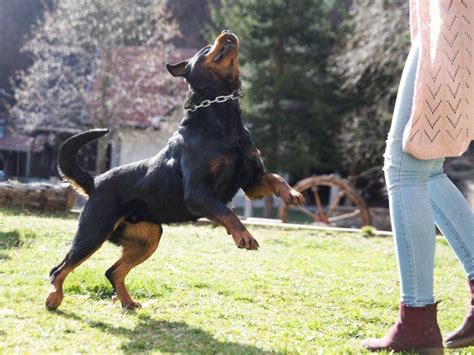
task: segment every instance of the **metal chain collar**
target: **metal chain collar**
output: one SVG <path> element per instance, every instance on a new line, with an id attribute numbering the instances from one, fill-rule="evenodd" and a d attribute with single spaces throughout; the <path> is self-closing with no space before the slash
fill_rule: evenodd
<path id="1" fill-rule="evenodd" d="M 183 109 L 187 112 L 194 112 L 200 108 L 210 107 L 209 106 L 214 103 L 223 103 L 230 100 L 236 100 L 242 97 L 242 90 L 240 89 L 236 91 L 229 95 L 226 95 L 218 96 L 212 100 L 205 100 L 203 101 L 199 104 L 186 109 L 187 108 Z"/>

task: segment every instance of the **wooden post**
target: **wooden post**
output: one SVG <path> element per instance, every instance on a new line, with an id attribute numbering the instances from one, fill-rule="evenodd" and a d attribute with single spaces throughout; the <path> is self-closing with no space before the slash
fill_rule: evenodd
<path id="1" fill-rule="evenodd" d="M 340 189 L 336 186 L 331 185 L 330 187 L 329 200 L 328 206 L 332 206 L 333 202 L 335 201 L 339 194 Z M 334 177 L 339 178 L 340 178 L 340 175 L 338 174 L 334 174 Z"/>
<path id="2" fill-rule="evenodd" d="M 252 201 L 247 198 L 245 198 L 244 201 L 244 218 L 246 219 L 250 217 L 252 217 Z"/>
<path id="3" fill-rule="evenodd" d="M 25 177 L 29 177 L 31 172 L 31 154 L 32 148 L 30 145 L 28 152 L 25 154 L 27 154 L 26 158 L 26 162 Z"/>
<path id="4" fill-rule="evenodd" d="M 16 176 L 19 177 L 20 173 L 20 152 L 18 151 L 16 151 L 17 157 Z"/>

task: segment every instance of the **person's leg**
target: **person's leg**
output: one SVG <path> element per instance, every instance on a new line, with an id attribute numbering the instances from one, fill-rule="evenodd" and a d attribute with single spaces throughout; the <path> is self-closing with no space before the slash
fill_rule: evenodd
<path id="1" fill-rule="evenodd" d="M 436 353 L 442 351 L 442 337 L 437 321 L 437 310 L 433 295 L 433 277 L 435 246 L 435 226 L 428 188 L 428 180 L 435 161 L 421 161 L 401 151 L 401 142 L 394 136 L 388 142 L 384 168 L 389 198 L 390 213 L 399 270 L 401 287 L 401 301 L 399 315 L 395 324 L 383 338 L 365 340 L 361 345 L 368 350 L 375 351 L 432 351 Z"/>
<path id="2" fill-rule="evenodd" d="M 455 252 L 467 276 L 470 280 L 474 279 L 474 214 L 463 195 L 445 174 L 443 170 L 443 159 L 438 159 L 433 171 L 428 180 L 428 188 L 430 196 L 436 224 L 448 241 L 452 248 Z"/>
<path id="3" fill-rule="evenodd" d="M 434 303 L 433 288 L 433 277 L 435 246 L 435 226 L 428 186 L 428 178 L 434 163 L 430 161 L 419 160 L 401 151 L 401 142 L 394 141 L 389 144 L 392 153 L 399 148 L 395 154 L 386 154 L 385 169 L 385 174 L 389 198 L 390 213 L 401 283 L 401 300 L 403 304 L 413 307 L 421 307 Z"/>
<path id="4" fill-rule="evenodd" d="M 446 238 L 455 252 L 468 278 L 471 300 L 471 304 L 465 317 L 462 323 L 457 329 L 446 336 L 446 346 L 449 348 L 461 348 L 474 345 L 474 214 L 467 202 L 460 192 L 443 171 L 443 160 L 439 159 L 435 168 L 428 181 L 428 185 L 436 223 L 438 227 Z"/>
<path id="5" fill-rule="evenodd" d="M 412 112 L 415 79 L 417 70 L 418 58 L 418 44 L 414 44 L 406 63 L 400 85 L 391 126 L 387 141 L 384 169 L 389 199 L 390 212 L 401 282 L 401 299 L 404 304 L 410 306 L 422 306 L 434 303 L 433 294 L 433 274 L 435 243 L 435 227 L 428 189 L 428 178 L 435 165 L 434 160 L 419 160 L 402 151 L 403 133 L 407 125 Z"/>
<path id="6" fill-rule="evenodd" d="M 382 339 L 368 339 L 362 342 L 362 347 L 372 351 L 417 351 L 426 350 L 438 352 L 442 350 L 442 338 L 437 322 L 437 312 L 433 297 L 433 274 L 435 243 L 435 227 L 428 189 L 428 178 L 434 166 L 434 160 L 425 161 L 416 159 L 402 151 L 403 132 L 409 120 L 412 111 L 414 88 L 418 59 L 418 47 L 414 46 L 410 52 L 403 74 L 398 94 L 391 128 L 388 136 L 384 169 L 389 197 L 390 212 L 401 282 L 402 298 L 399 315 L 396 323 Z"/>

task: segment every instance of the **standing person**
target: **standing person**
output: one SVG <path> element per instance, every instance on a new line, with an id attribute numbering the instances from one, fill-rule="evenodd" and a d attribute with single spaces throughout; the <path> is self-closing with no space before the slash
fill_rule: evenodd
<path id="1" fill-rule="evenodd" d="M 433 294 L 433 276 L 435 245 L 435 223 L 446 238 L 459 259 L 467 276 L 471 292 L 471 307 L 461 326 L 446 338 L 446 347 L 462 347 L 474 345 L 474 215 L 467 202 L 443 171 L 444 158 L 464 154 L 474 136 L 474 0 L 410 0 L 410 19 L 412 46 L 403 73 L 395 107 L 392 125 L 388 136 L 384 168 L 388 191 L 391 217 L 401 283 L 401 301 L 398 319 L 384 338 L 365 340 L 361 346 L 372 351 L 386 350 L 403 351 L 426 351 L 442 352 L 443 344 L 440 330 L 437 321 L 437 307 Z"/>

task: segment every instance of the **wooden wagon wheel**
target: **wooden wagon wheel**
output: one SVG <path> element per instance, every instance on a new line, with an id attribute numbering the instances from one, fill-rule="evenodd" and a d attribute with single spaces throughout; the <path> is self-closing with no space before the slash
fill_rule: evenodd
<path id="1" fill-rule="evenodd" d="M 284 222 L 288 222 L 289 210 L 298 210 L 305 215 L 311 218 L 315 223 L 339 227 L 360 227 L 371 224 L 370 214 L 365 202 L 354 189 L 353 189 L 343 180 L 331 175 L 325 175 L 323 176 L 315 176 L 306 178 L 298 182 L 294 187 L 298 191 L 304 195 L 307 201 L 314 199 L 314 207 L 307 206 L 297 207 L 290 207 L 282 202 L 280 209 L 280 219 Z M 337 188 L 338 192 L 337 196 L 325 206 L 323 205 L 320 194 L 320 187 L 332 187 Z"/>

